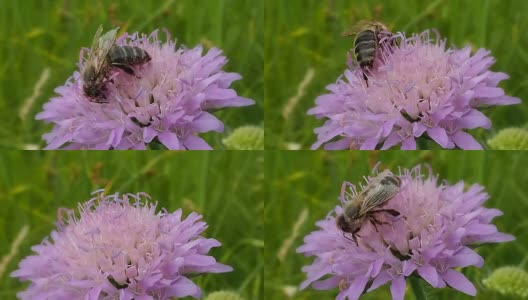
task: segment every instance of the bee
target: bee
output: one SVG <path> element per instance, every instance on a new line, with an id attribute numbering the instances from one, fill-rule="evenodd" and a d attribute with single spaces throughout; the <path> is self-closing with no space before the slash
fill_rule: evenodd
<path id="1" fill-rule="evenodd" d="M 361 21 L 351 28 L 351 29 L 344 32 L 342 36 L 354 36 L 354 53 L 357 61 L 363 72 L 363 76 L 368 86 L 368 81 L 367 74 L 373 67 L 378 51 L 380 44 L 380 40 L 384 35 L 388 36 L 392 35 L 388 30 L 387 26 L 381 23 L 373 21 Z"/>
<path id="2" fill-rule="evenodd" d="M 82 72 L 82 77 L 84 82 L 83 89 L 84 94 L 93 102 L 104 103 L 106 88 L 107 76 L 112 67 L 120 68 L 128 74 L 135 75 L 135 73 L 131 66 L 148 62 L 152 59 L 149 54 L 141 48 L 133 46 L 119 46 L 115 45 L 118 28 L 109 31 L 101 36 L 103 29 L 101 25 L 94 36 L 90 53 L 88 58 L 83 65 Z"/>
<path id="3" fill-rule="evenodd" d="M 357 244 L 357 234 L 366 220 L 372 224 L 377 232 L 377 225 L 387 224 L 387 222 L 381 222 L 375 218 L 375 214 L 385 212 L 390 214 L 395 217 L 401 214 L 393 209 L 380 209 L 400 191 L 401 183 L 401 179 L 393 174 L 388 170 L 384 170 L 371 180 L 368 185 L 364 188 L 362 192 L 349 200 L 346 196 L 350 195 L 345 192 L 345 197 L 348 202 L 345 206 L 343 214 L 338 215 L 336 219 L 336 224 L 339 229 L 343 231 L 343 237 L 347 233 L 351 233 L 353 241 Z M 347 182 L 342 186 L 346 189 Z"/>

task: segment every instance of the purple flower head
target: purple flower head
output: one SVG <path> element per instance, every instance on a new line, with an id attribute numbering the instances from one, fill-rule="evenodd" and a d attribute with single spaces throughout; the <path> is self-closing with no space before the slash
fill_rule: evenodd
<path id="1" fill-rule="evenodd" d="M 508 78 L 507 74 L 488 70 L 495 60 L 486 49 L 480 49 L 472 56 L 470 47 L 460 49 L 446 48 L 446 40 L 430 38 L 429 30 L 422 33 L 406 39 L 403 33 L 398 33 L 391 39 L 394 43 L 382 42 L 374 68 L 368 75 L 368 86 L 364 79 L 362 70 L 358 68 L 347 69 L 337 82 L 328 86 L 329 94 L 319 96 L 316 100 L 316 106 L 309 110 L 308 114 L 327 119 L 324 125 L 314 130 L 318 138 L 311 148 L 316 149 L 323 145 L 325 149 L 388 149 L 400 143 L 403 150 L 416 149 L 416 138 L 428 137 L 444 148 L 480 149 L 483 147 L 465 130 L 477 128 L 491 129 L 491 122 L 479 109 L 487 106 L 519 104 L 521 99 L 508 96 L 497 86 L 500 81 Z"/>
<path id="2" fill-rule="evenodd" d="M 47 143 L 46 149 L 145 149 L 147 144 L 154 142 L 163 144 L 166 148 L 176 150 L 199 150 L 212 148 L 197 134 L 210 131 L 222 132 L 224 127 L 222 122 L 210 113 L 221 108 L 252 105 L 255 101 L 238 96 L 235 90 L 229 88 L 232 82 L 241 78 L 240 74 L 224 72 L 222 68 L 228 61 L 217 48 L 212 48 L 204 56 L 202 47 L 198 46 L 190 49 L 176 46 L 167 32 L 167 42 L 159 41 L 157 29 L 148 36 L 144 34 L 124 34 L 115 41 L 118 46 L 136 46 L 147 52 L 152 58 L 150 62 L 133 66 L 136 76 L 130 75 L 118 68 L 111 68 L 105 85 L 106 103 L 93 103 L 83 92 L 83 80 L 80 72 L 76 71 L 66 84 L 55 89 L 59 95 L 44 105 L 44 109 L 35 118 L 55 125 L 51 132 L 43 136 Z M 84 51 L 81 50 L 78 67 L 82 70 Z"/>
<path id="3" fill-rule="evenodd" d="M 401 180 L 401 190 L 382 208 L 397 210 L 401 215 L 396 217 L 386 213 L 376 213 L 375 218 L 384 224 L 375 226 L 369 222 L 364 222 L 358 231 L 357 244 L 353 242 L 349 233 L 345 233 L 336 227 L 336 215 L 342 214 L 345 203 L 358 194 L 354 185 L 344 182 L 341 197 L 342 205 L 338 205 L 326 218 L 316 223 L 319 229 L 307 235 L 302 246 L 298 248 L 297 252 L 316 257 L 313 264 L 303 268 L 308 278 L 300 287 L 304 289 L 310 284 L 316 289 L 325 289 L 340 288 L 336 299 L 358 299 L 361 294 L 371 291 L 389 282 L 393 300 L 403 300 L 406 286 L 406 277 L 413 275 L 419 276 L 436 288 L 448 286 L 471 295 L 477 294 L 474 285 L 461 273 L 454 269 L 470 266 L 482 267 L 484 260 L 472 249 L 473 245 L 511 241 L 514 237 L 497 231 L 496 227 L 490 223 L 493 218 L 502 214 L 501 210 L 484 208 L 483 204 L 489 197 L 482 186 L 475 184 L 464 190 L 464 181 L 451 186 L 446 182 L 439 183 L 437 176 L 421 174 L 421 167 L 417 166 L 411 170 L 405 170 L 398 176 Z"/>
<path id="4" fill-rule="evenodd" d="M 40 244 L 31 248 L 36 254 L 22 260 L 18 269 L 11 275 L 23 281 L 31 281 L 28 289 L 18 294 L 20 299 L 91 299 L 169 299 L 187 296 L 200 297 L 202 291 L 187 276 L 194 273 L 217 273 L 233 271 L 231 267 L 216 262 L 214 258 L 207 255 L 210 249 L 222 245 L 216 240 L 199 236 L 207 227 L 206 222 L 200 221 L 201 216 L 193 212 L 183 220 L 181 208 L 171 214 L 163 209 L 156 214 L 157 203 L 149 202 L 150 197 L 145 193 L 105 196 L 101 190 L 95 197 L 83 204 L 79 204 L 79 217 L 73 210 L 59 211 L 59 220 L 56 231 L 51 232 L 51 240 L 47 238 Z"/>

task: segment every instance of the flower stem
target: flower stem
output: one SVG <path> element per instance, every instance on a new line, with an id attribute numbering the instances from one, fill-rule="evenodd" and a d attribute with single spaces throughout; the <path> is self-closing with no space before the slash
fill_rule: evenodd
<path id="1" fill-rule="evenodd" d="M 427 141 L 427 139 L 423 137 L 421 137 L 416 139 L 417 146 L 417 150 L 422 150 L 429 149 Z"/>
<path id="2" fill-rule="evenodd" d="M 164 150 L 166 149 L 163 144 L 159 141 L 157 137 L 156 137 L 148 144 L 148 148 L 151 150 Z"/>
<path id="3" fill-rule="evenodd" d="M 425 300 L 428 298 L 427 297 L 424 291 L 422 281 L 419 277 L 415 276 L 411 276 L 409 277 L 412 289 L 416 300 Z"/>

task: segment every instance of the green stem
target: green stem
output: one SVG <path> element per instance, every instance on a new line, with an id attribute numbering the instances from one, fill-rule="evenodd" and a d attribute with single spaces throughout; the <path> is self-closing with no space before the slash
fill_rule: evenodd
<path id="1" fill-rule="evenodd" d="M 422 136 L 422 137 L 417 138 L 416 141 L 417 146 L 417 150 L 428 150 L 428 147 L 427 138 L 426 138 Z"/>
<path id="2" fill-rule="evenodd" d="M 421 279 L 419 277 L 415 276 L 411 276 L 409 277 L 412 289 L 416 300 L 426 300 L 427 298 L 423 288 L 423 284 Z"/>
<path id="3" fill-rule="evenodd" d="M 157 137 L 151 141 L 152 142 L 148 144 L 147 147 L 148 148 L 151 150 L 163 150 L 167 148 L 159 141 Z"/>

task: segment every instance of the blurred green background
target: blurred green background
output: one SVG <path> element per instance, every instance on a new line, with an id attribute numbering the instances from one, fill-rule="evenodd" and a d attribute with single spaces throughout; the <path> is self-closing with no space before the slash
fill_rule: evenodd
<path id="1" fill-rule="evenodd" d="M 164 207 L 170 212 L 182 207 L 185 216 L 194 211 L 200 213 L 209 226 L 203 236 L 217 238 L 223 245 L 209 252 L 221 262 L 233 266 L 234 272 L 219 274 L 208 274 L 192 278 L 202 289 L 204 295 L 219 290 L 232 290 L 240 292 L 246 299 L 263 299 L 263 229 L 264 192 L 263 187 L 263 155 L 259 152 L 230 152 L 226 153 L 180 152 L 42 152 L 4 151 L 0 156 L 0 254 L 0 299 L 15 299 L 16 293 L 28 285 L 8 276 L 16 269 L 21 259 L 32 253 L 30 247 L 41 242 L 52 230 L 57 219 L 58 207 L 76 208 L 78 202 L 83 202 L 91 198 L 90 193 L 101 188 L 107 188 L 109 192 L 132 193 L 145 192 L 151 195 L 153 201 L 159 201 L 158 209 Z M 13 242 L 24 226 L 29 226 L 29 232 L 13 255 L 8 258 L 6 268 L 1 266 L 5 256 L 10 253 Z"/>
<path id="2" fill-rule="evenodd" d="M 325 87 L 335 81 L 345 69 L 346 54 L 352 47 L 353 39 L 341 37 L 342 32 L 360 20 L 377 20 L 387 24 L 392 31 L 403 31 L 409 34 L 435 28 L 447 39 L 447 44 L 459 48 L 470 44 L 475 50 L 482 47 L 490 50 L 497 61 L 490 69 L 508 73 L 512 78 L 501 83 L 507 94 L 525 100 L 522 104 L 506 107 L 498 107 L 484 111 L 493 122 L 493 131 L 474 130 L 470 132 L 483 142 L 500 129 L 510 126 L 524 126 L 528 118 L 528 78 L 526 71 L 528 64 L 528 21 L 526 17 L 528 2 L 520 0 L 469 0 L 465 1 L 451 0 L 387 0 L 383 1 L 375 0 L 268 0 L 265 6 L 265 91 L 266 147 L 276 149 L 308 149 L 317 138 L 312 130 L 325 122 L 306 115 L 306 111 L 315 105 L 315 97 L 327 92 Z"/>
<path id="3" fill-rule="evenodd" d="M 40 135 L 51 130 L 51 126 L 35 120 L 34 116 L 42 110 L 42 105 L 55 95 L 54 88 L 63 85 L 76 69 L 81 47 L 90 47 L 93 35 L 101 23 L 106 30 L 120 25 L 120 32 L 136 32 L 149 33 L 156 29 L 167 28 L 179 43 L 192 47 L 201 43 L 206 50 L 214 46 L 223 50 L 229 61 L 224 70 L 241 74 L 243 78 L 232 85 L 239 95 L 256 100 L 256 104 L 250 107 L 226 109 L 215 113 L 225 124 L 225 134 L 211 133 L 203 135 L 213 148 L 220 148 L 222 138 L 237 127 L 248 124 L 263 125 L 263 14 L 263 0 L 165 0 L 161 1 L 127 0 L 114 1 L 92 0 L 73 1 L 67 0 L 27 1 L 1 0 L 0 16 L 0 148 L 33 149 L 45 146 Z"/>
<path id="4" fill-rule="evenodd" d="M 491 300 L 506 299 L 484 288 L 481 282 L 494 269 L 500 266 L 525 264 L 528 260 L 528 240 L 526 239 L 528 202 L 528 197 L 524 189 L 528 180 L 526 169 L 528 162 L 528 156 L 521 152 L 489 151 L 482 152 L 444 151 L 415 151 L 411 152 L 393 151 L 362 152 L 282 151 L 266 153 L 266 207 L 264 215 L 266 224 L 265 237 L 265 293 L 267 299 L 334 299 L 338 290 L 324 291 L 316 291 L 310 287 L 303 291 L 296 290 L 307 275 L 301 271 L 301 267 L 312 263 L 313 257 L 305 257 L 295 252 L 306 234 L 317 229 L 315 222 L 324 218 L 337 204 L 342 182 L 346 180 L 356 184 L 362 181 L 362 177 L 371 174 L 371 169 L 377 162 L 381 162 L 380 171 L 387 167 L 396 173 L 399 166 L 403 168 L 411 168 L 418 164 L 429 164 L 440 177 L 453 184 L 462 180 L 467 184 L 477 183 L 483 185 L 490 198 L 484 206 L 498 208 L 505 213 L 493 221 L 499 230 L 516 236 L 516 241 L 506 243 L 485 245 L 475 250 L 486 260 L 483 269 L 472 267 L 462 269 L 479 290 L 476 299 Z M 450 289 L 438 289 L 428 288 L 429 300 L 461 300 L 474 298 Z M 360 300 L 391 299 L 389 286 L 385 285 L 361 297 Z M 414 299 L 408 286 L 406 299 Z"/>

